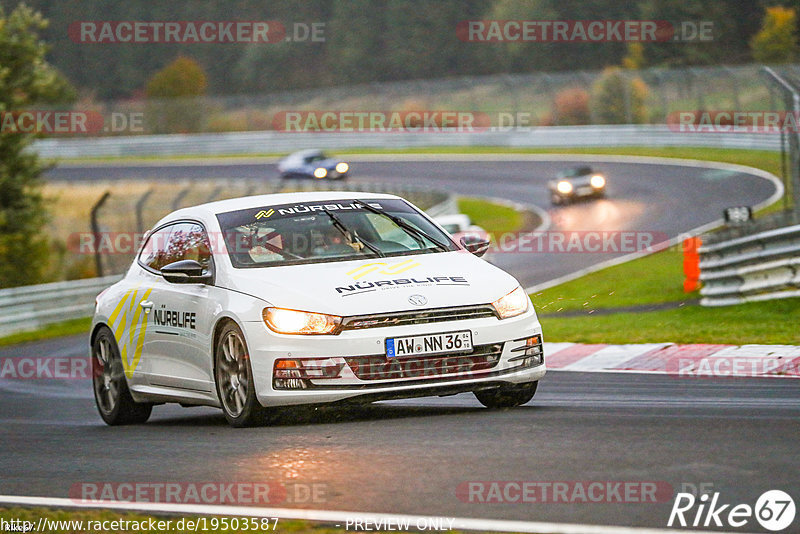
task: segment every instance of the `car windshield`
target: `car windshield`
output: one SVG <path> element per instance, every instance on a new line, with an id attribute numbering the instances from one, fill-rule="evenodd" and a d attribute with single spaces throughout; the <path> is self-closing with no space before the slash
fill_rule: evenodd
<path id="1" fill-rule="evenodd" d="M 341 261 L 380 256 L 395 256 L 457 250 L 457 246 L 422 214 L 401 199 L 377 199 L 364 201 L 380 212 L 366 210 L 359 201 L 349 200 L 309 202 L 257 207 L 217 215 L 233 267 L 245 268 Z M 404 228 L 381 213 L 398 218 L 419 232 Z"/>
<path id="2" fill-rule="evenodd" d="M 568 169 L 562 172 L 562 177 L 567 178 L 571 178 L 585 176 L 593 173 L 592 168 L 587 166 L 579 167 Z"/>
<path id="3" fill-rule="evenodd" d="M 311 163 L 328 159 L 324 154 L 318 153 L 320 154 L 316 154 L 309 156 L 306 157 L 306 162 Z"/>

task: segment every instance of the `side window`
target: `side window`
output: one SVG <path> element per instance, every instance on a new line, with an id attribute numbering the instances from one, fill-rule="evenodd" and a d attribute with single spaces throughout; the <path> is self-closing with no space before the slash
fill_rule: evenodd
<path id="1" fill-rule="evenodd" d="M 161 228 L 150 235 L 141 252 L 139 260 L 142 264 L 154 270 L 159 271 L 165 266 L 171 263 L 182 260 L 194 260 L 200 263 L 207 272 L 211 267 L 211 254 L 208 237 L 201 225 L 194 223 L 178 223 Z"/>

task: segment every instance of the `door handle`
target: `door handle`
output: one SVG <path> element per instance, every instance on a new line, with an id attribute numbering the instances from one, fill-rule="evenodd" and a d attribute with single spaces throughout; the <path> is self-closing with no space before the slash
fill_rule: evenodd
<path id="1" fill-rule="evenodd" d="M 154 303 L 151 301 L 142 301 L 141 300 L 140 305 L 144 310 L 146 314 L 148 313 L 152 310 Z"/>

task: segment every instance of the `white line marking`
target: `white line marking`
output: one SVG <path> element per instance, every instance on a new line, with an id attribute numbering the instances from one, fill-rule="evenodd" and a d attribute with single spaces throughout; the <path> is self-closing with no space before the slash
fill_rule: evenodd
<path id="1" fill-rule="evenodd" d="M 609 345 L 565 367 L 564 370 L 579 371 L 608 370 L 612 370 L 616 367 L 640 355 L 650 351 L 668 346 L 671 343 L 654 343 L 652 344 L 616 345 Z"/>
<path id="2" fill-rule="evenodd" d="M 58 498 L 0 495 L 0 504 L 62 508 L 95 509 L 111 509 L 121 511 L 139 511 L 154 513 L 168 513 L 190 515 L 234 516 L 304 520 L 336 524 L 340 528 L 349 521 L 359 520 L 403 522 L 408 521 L 415 526 L 417 521 L 424 521 L 432 519 L 444 519 L 443 524 L 449 524 L 447 519 L 454 520 L 452 528 L 456 530 L 499 532 L 518 532 L 544 534 L 661 534 L 687 532 L 682 530 L 593 525 L 522 521 L 397 514 L 296 509 L 237 506 L 199 505 L 164 503 L 147 503 L 106 501 L 85 503 L 70 499 Z M 719 531 L 713 532 L 692 530 L 691 534 L 726 534 Z"/>

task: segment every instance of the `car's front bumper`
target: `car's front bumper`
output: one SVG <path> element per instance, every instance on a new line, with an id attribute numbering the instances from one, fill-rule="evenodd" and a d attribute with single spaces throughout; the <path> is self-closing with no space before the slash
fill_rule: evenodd
<path id="1" fill-rule="evenodd" d="M 379 399 L 442 395 L 493 387 L 505 383 L 525 383 L 539 380 L 546 372 L 543 352 L 540 363 L 521 357 L 526 340 L 538 335 L 541 342 L 541 328 L 534 312 L 530 311 L 518 317 L 502 320 L 491 317 L 418 325 L 396 326 L 347 331 L 334 336 L 301 336 L 279 335 L 272 332 L 261 322 L 244 323 L 258 400 L 264 406 L 324 403 L 348 400 L 370 401 Z M 457 331 L 472 330 L 473 351 L 468 354 L 430 355 L 412 359 L 386 358 L 384 349 L 386 338 Z M 306 380 L 303 388 L 275 387 L 274 370 L 276 359 L 313 358 L 344 363 L 336 378 Z"/>

